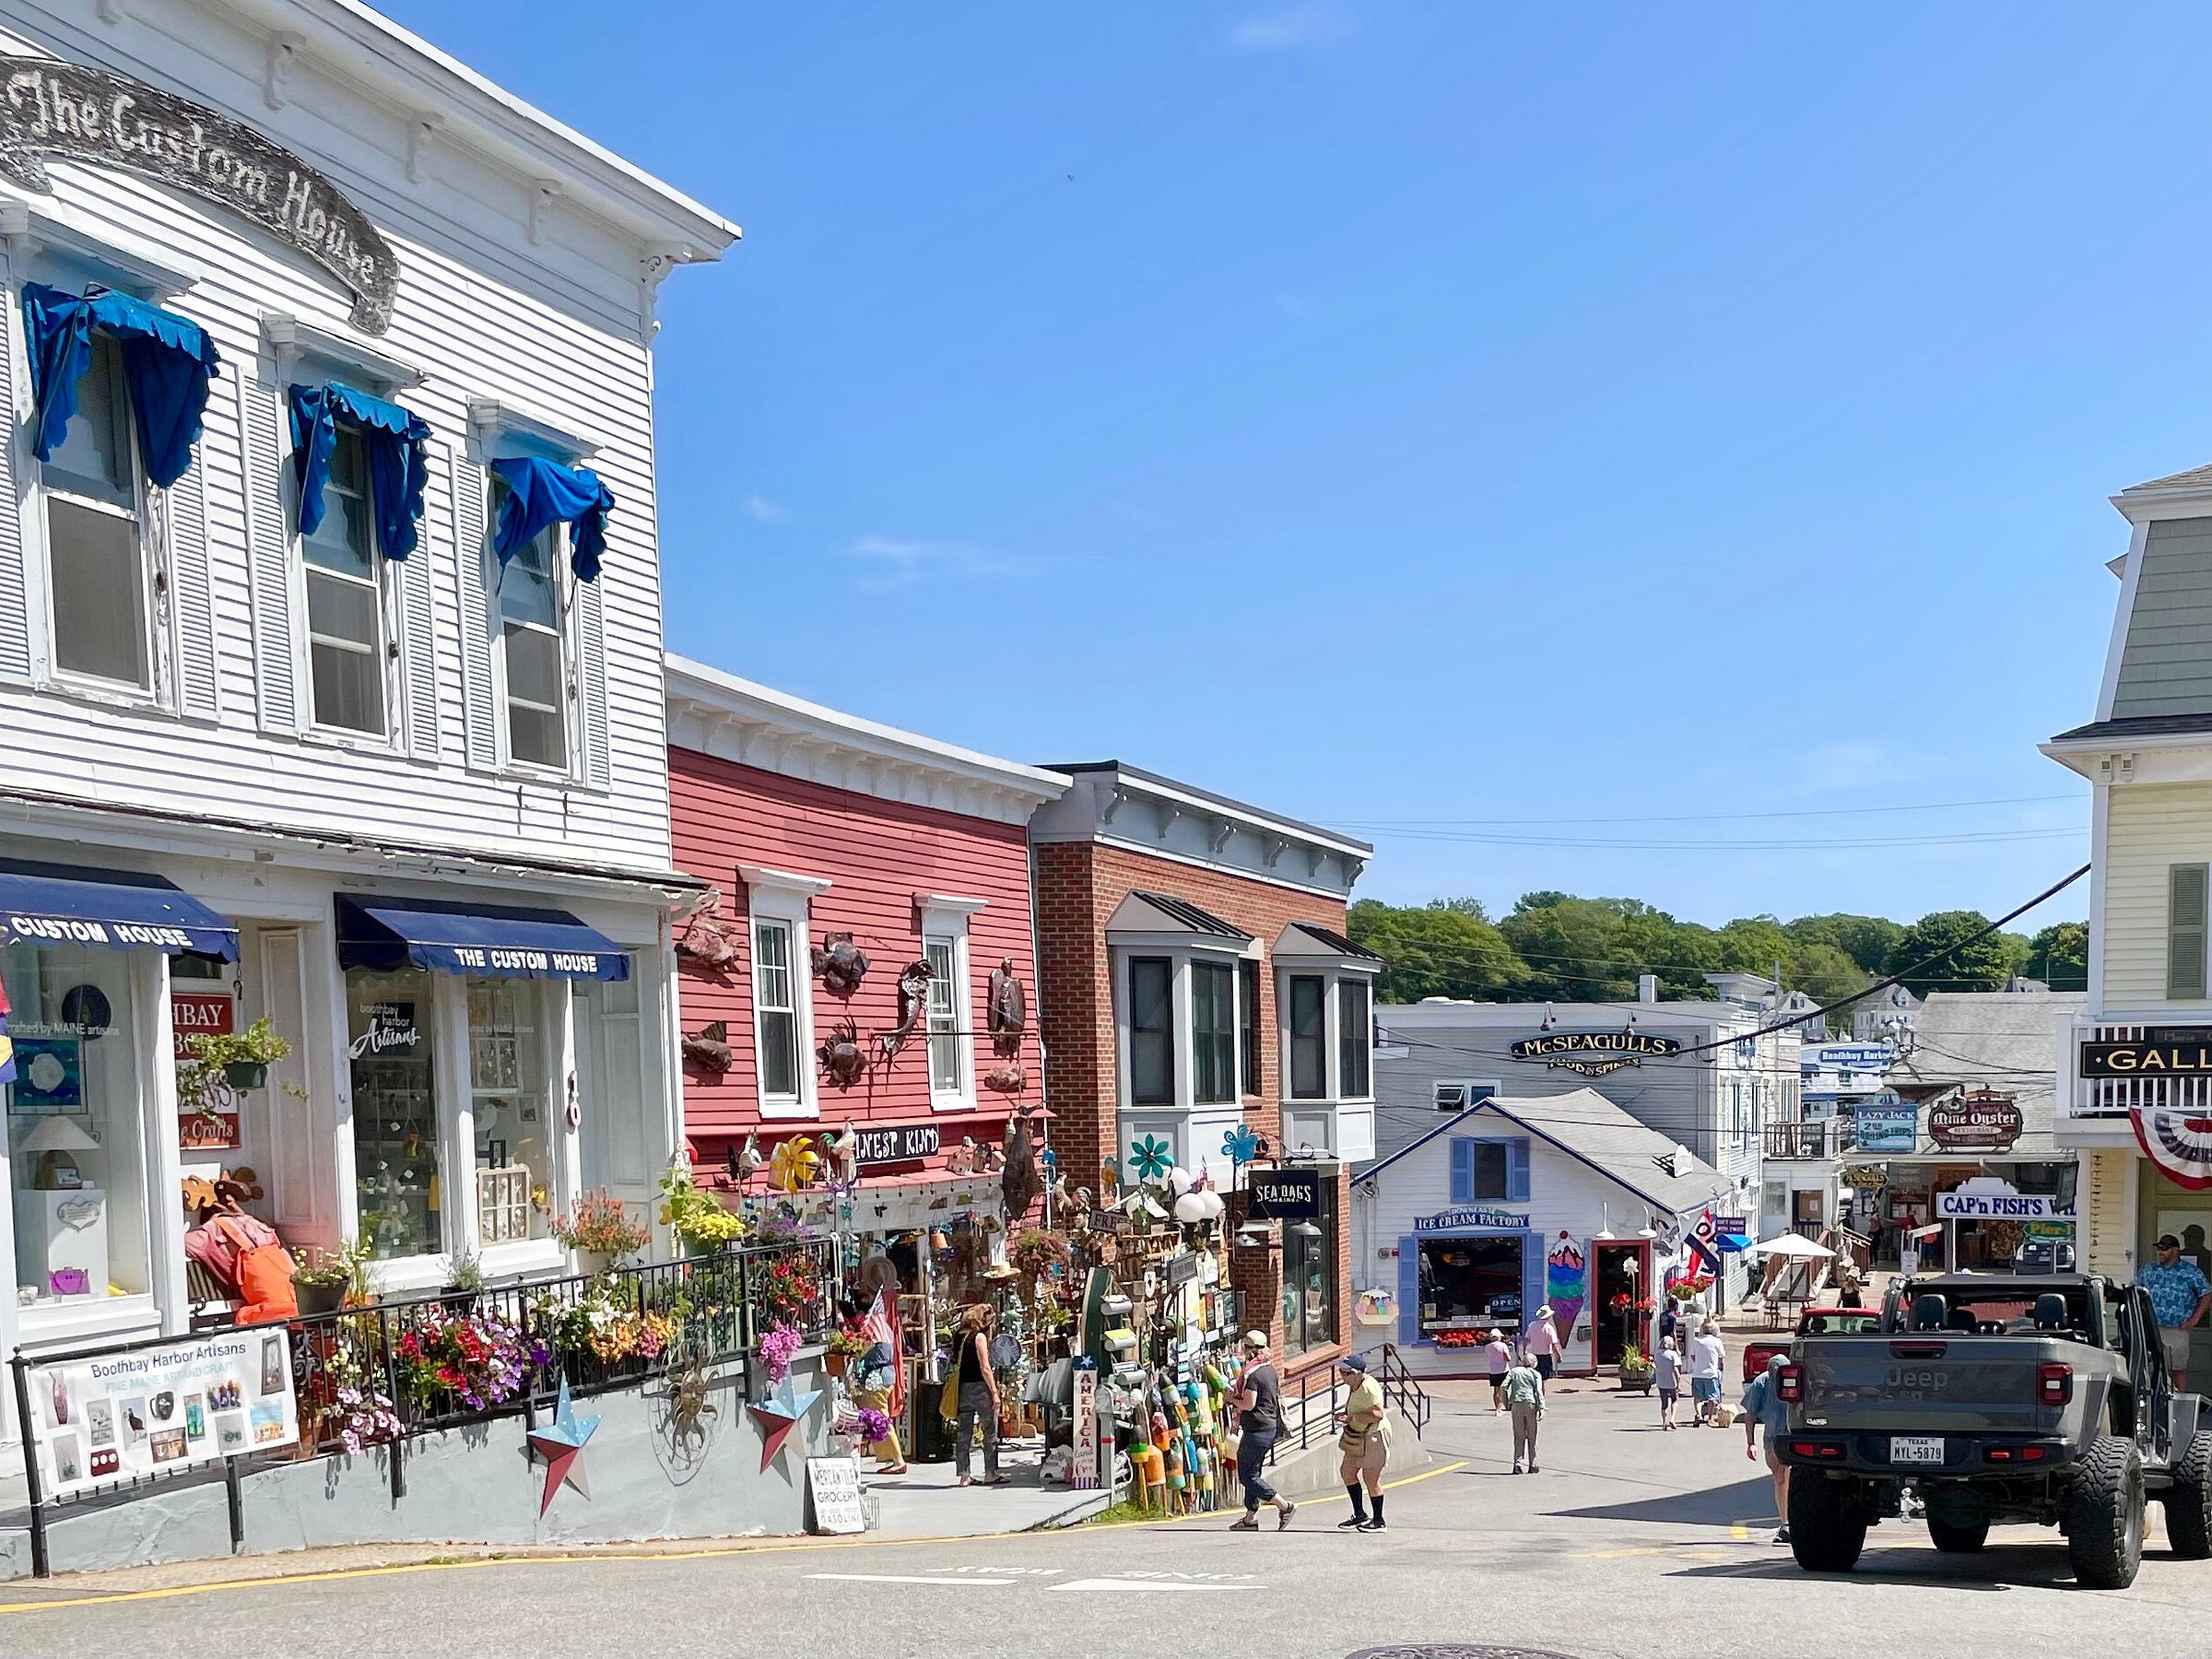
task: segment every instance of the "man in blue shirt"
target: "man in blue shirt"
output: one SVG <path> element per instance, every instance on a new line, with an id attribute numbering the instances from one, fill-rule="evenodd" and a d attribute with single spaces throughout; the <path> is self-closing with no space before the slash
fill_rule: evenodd
<path id="1" fill-rule="evenodd" d="M 1783 1354 L 1771 1356 L 1766 1371 L 1746 1387 L 1741 1399 L 1747 1458 L 1756 1459 L 1755 1441 L 1758 1430 L 1763 1425 L 1766 1430 L 1766 1461 L 1771 1476 L 1777 1509 L 1782 1522 L 1775 1542 L 1789 1543 L 1788 1500 L 1791 1469 L 1780 1457 L 1775 1440 L 1787 1432 L 1787 1406 L 1781 1396 L 1779 1376 L 1788 1360 Z"/>
<path id="2" fill-rule="evenodd" d="M 2168 1368 L 2177 1392 L 2184 1391 L 2190 1347 L 2189 1331 L 2202 1324 L 2212 1302 L 2212 1284 L 2194 1262 L 2182 1259 L 2180 1240 L 2170 1232 L 2156 1239 L 2156 1262 L 2139 1270 L 2136 1281 L 2147 1291 L 2160 1326 Z"/>

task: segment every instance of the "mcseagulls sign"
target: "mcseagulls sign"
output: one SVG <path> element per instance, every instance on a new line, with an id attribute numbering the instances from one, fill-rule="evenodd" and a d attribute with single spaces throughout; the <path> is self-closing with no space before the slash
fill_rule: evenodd
<path id="1" fill-rule="evenodd" d="M 382 335 L 390 324 L 398 272 L 396 254 L 364 214 L 324 174 L 256 132 L 203 105 L 124 76 L 45 58 L 0 55 L 0 177 L 43 194 L 53 188 L 42 159 L 47 156 L 129 170 L 201 196 L 248 218 L 327 270 L 355 296 L 350 321 L 364 332 Z"/>
<path id="2" fill-rule="evenodd" d="M 1556 1032 L 1512 1042 L 1509 1053 L 1515 1061 L 1542 1061 L 1547 1067 L 1566 1070 L 1586 1077 L 1597 1077 L 1629 1066 L 1640 1065 L 1645 1057 L 1668 1058 L 1679 1053 L 1682 1045 L 1677 1039 L 1629 1030 L 1617 1031 Z"/>

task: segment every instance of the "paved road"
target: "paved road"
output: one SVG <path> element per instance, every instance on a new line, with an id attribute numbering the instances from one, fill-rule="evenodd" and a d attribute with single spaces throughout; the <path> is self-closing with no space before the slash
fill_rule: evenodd
<path id="1" fill-rule="evenodd" d="M 1735 1431 L 1656 1432 L 1643 1402 L 1589 1393 L 1559 1400 L 1548 1426 L 1543 1475 L 1511 1477 L 1501 1425 L 1471 1403 L 1447 1403 L 1430 1436 L 1453 1466 L 1392 1494 L 1387 1535 L 1337 1534 L 1343 1501 L 1306 1505 L 1288 1535 L 1230 1535 L 1218 1519 L 956 1542 L 861 1541 L 690 1557 L 479 1564 L 350 1576 L 0 1614 L 0 1653 L 202 1659 L 213 1648 L 381 1659 L 384 1655 L 777 1655 L 989 1659 L 998 1655 L 1260 1655 L 1335 1659 L 1388 1642 L 1513 1644 L 1576 1656 L 1758 1659 L 2026 1659 L 2091 1653 L 2195 1659 L 2212 1647 L 2212 1564 L 2172 1562 L 2159 1545 L 2130 1593 L 2077 1591 L 2053 1533 L 2012 1528 L 1980 1559 L 1938 1558 L 1919 1527 L 1882 1526 L 1853 1579 L 1808 1579 L 1773 1544 L 1769 1488 Z"/>

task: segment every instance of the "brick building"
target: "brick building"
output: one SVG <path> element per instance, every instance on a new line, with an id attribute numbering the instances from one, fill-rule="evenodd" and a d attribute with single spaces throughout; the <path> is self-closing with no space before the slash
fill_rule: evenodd
<path id="1" fill-rule="evenodd" d="M 1065 790 L 1066 779 L 843 714 L 678 657 L 667 662 L 674 862 L 719 893 L 710 924 L 732 947 L 719 963 L 687 948 L 680 956 L 681 1029 L 693 1036 L 719 1026 L 728 1063 L 704 1064 L 697 1042 L 685 1054 L 684 1129 L 702 1185 L 726 1185 L 725 1160 L 751 1135 L 763 1154 L 799 1134 L 817 1140 L 848 1122 L 879 1133 L 863 1137 L 864 1230 L 900 1222 L 865 1196 L 869 1189 L 956 1174 L 963 1140 L 994 1146 L 1004 1140 L 1012 1101 L 1037 1102 L 1041 1086 L 1026 823 L 1033 808 Z M 925 960 L 935 971 L 913 1032 L 887 1064 L 877 1041 L 900 1024 L 900 971 Z M 1018 1039 L 994 1043 L 988 1032 L 992 975 L 1004 969 L 1022 989 L 1028 1028 Z M 817 1053 L 851 1021 L 850 1036 L 877 1062 L 844 1088 Z M 841 936 L 869 959 L 857 986 L 815 963 Z M 1025 1074 L 1025 1088 L 1011 1096 L 988 1087 L 994 1069 L 1011 1064 Z"/>
<path id="2" fill-rule="evenodd" d="M 1079 1186 L 1134 1177 L 1134 1149 L 1165 1149 L 1174 1162 L 1230 1192 L 1230 1218 L 1260 1223 L 1231 1255 L 1247 1325 L 1269 1329 L 1291 1375 L 1328 1363 L 1350 1343 L 1347 1170 L 1373 1154 L 1372 1009 L 1378 959 L 1344 937 L 1347 896 L 1372 850 L 1367 844 L 1112 761 L 1053 767 L 1075 781 L 1066 794 L 1041 806 L 1029 824 L 1036 889 L 1040 1020 L 1059 1166 Z M 1248 1171 L 1234 1171 L 1224 1142 L 1241 1126 L 1265 1142 L 1258 1167 L 1316 1171 L 1317 1202 L 1253 1218 Z"/>

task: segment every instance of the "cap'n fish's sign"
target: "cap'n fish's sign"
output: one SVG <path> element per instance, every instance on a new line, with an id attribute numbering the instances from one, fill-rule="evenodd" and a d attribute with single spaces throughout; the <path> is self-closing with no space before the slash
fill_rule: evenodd
<path id="1" fill-rule="evenodd" d="M 1618 1031 L 1554 1032 L 1512 1042 L 1508 1053 L 1516 1061 L 1542 1061 L 1547 1067 L 1566 1070 L 1586 1077 L 1600 1077 L 1629 1066 L 1641 1065 L 1646 1057 L 1665 1058 L 1679 1053 L 1682 1044 L 1673 1038 L 1627 1030 Z"/>
<path id="2" fill-rule="evenodd" d="M 326 269 L 355 296 L 350 321 L 368 334 L 382 335 L 389 327 L 399 272 L 395 253 L 369 219 L 325 175 L 259 134 L 206 106 L 131 78 L 40 56 L 0 55 L 0 178 L 43 194 L 53 188 L 42 159 L 48 156 L 129 170 L 204 197 L 253 221 Z"/>

